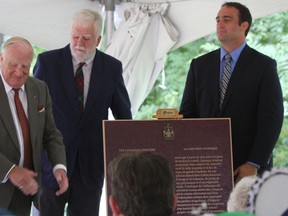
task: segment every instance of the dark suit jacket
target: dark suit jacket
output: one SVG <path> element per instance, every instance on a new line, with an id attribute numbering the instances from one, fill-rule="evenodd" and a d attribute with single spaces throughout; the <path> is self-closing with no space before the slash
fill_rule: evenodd
<path id="1" fill-rule="evenodd" d="M 34 169 L 38 174 L 37 178 L 38 182 L 41 175 L 41 152 L 44 148 L 48 153 L 51 164 L 54 166 L 59 163 L 66 165 L 65 150 L 61 133 L 56 127 L 53 117 L 52 110 L 51 98 L 50 98 L 47 86 L 42 81 L 29 77 L 25 85 L 25 89 L 27 96 L 30 133 L 33 156 L 33 161 Z M 1 100 L 0 113 L 0 179 L 2 181 L 14 163 L 18 166 L 20 158 L 20 149 L 17 137 L 16 129 L 10 109 L 8 100 L 2 80 L 0 77 L 0 96 Z M 0 208 L 7 208 L 11 200 L 15 188 L 9 180 L 5 183 L 0 185 Z"/>
<path id="2" fill-rule="evenodd" d="M 185 88 L 180 109 L 180 112 L 187 118 L 204 118 L 227 117 L 231 118 L 232 132 L 233 162 L 235 170 L 240 165 L 248 161 L 253 162 L 265 168 L 269 163 L 272 151 L 277 140 L 282 126 L 283 116 L 283 101 L 282 92 L 277 72 L 276 61 L 260 53 L 246 45 L 238 59 L 231 77 L 228 86 L 221 111 L 219 108 L 219 91 L 220 49 L 216 50 L 196 59 L 192 60 L 188 74 Z"/>
<path id="3" fill-rule="evenodd" d="M 64 138 L 64 143 L 66 147 L 68 174 L 70 176 L 74 168 L 76 157 L 76 153 L 79 152 L 79 162 L 82 178 L 87 187 L 94 188 L 102 187 L 104 175 L 102 120 L 108 119 L 108 110 L 110 107 L 116 119 L 131 119 L 130 104 L 129 98 L 122 77 L 122 66 L 121 62 L 112 57 L 97 50 L 94 58 L 89 88 L 84 113 L 81 120 L 76 99 L 76 91 L 74 81 L 72 58 L 69 45 L 67 46 L 61 49 L 49 51 L 39 55 L 34 70 L 35 77 L 45 81 L 48 85 L 53 102 L 53 112 L 56 124 L 62 133 Z M 50 179 L 44 179 L 44 186 L 53 186 Z"/>

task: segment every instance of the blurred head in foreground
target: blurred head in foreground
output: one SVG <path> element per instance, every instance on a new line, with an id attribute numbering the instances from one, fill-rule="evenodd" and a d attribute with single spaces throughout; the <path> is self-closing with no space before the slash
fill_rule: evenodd
<path id="1" fill-rule="evenodd" d="M 176 200 L 173 177 L 167 160 L 163 157 L 161 155 L 149 152 L 137 152 L 121 155 L 110 162 L 108 170 L 111 184 L 111 195 L 109 198 L 109 203 L 114 216 L 124 215 L 125 216 L 171 216 L 173 211 L 176 206 Z"/>

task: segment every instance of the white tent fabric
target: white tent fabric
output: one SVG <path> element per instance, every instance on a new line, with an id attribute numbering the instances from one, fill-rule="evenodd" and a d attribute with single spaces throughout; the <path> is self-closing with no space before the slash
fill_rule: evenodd
<path id="1" fill-rule="evenodd" d="M 13 36 L 22 36 L 28 39 L 35 45 L 48 49 L 60 48 L 68 44 L 70 38 L 69 33 L 70 24 L 73 14 L 78 10 L 82 8 L 93 8 L 101 12 L 105 16 L 103 8 L 99 3 L 87 0 L 15 0 L 1 0 L 0 27 L 0 33 Z"/>
<path id="2" fill-rule="evenodd" d="M 98 1 L 84 0 L 1 0 L 0 27 L 0 33 L 10 35 L 18 35 L 26 37 L 34 44 L 47 49 L 52 49 L 61 47 L 66 45 L 69 40 L 69 28 L 72 15 L 78 10 L 82 8 L 90 8 L 100 11 L 105 18 L 105 8 Z M 167 16 L 180 34 L 177 42 L 173 48 L 178 47 L 215 31 L 215 18 L 216 14 L 224 0 L 130 0 L 130 2 L 135 2 L 139 4 L 167 2 L 170 6 L 167 12 Z M 282 11 L 288 10 L 288 0 L 238 0 L 250 9 L 254 19 Z M 115 21 L 119 23 L 124 16 L 122 12 L 132 4 L 122 1 L 116 8 L 114 15 Z"/>
<path id="3" fill-rule="evenodd" d="M 123 67 L 123 75 L 125 84 L 128 91 L 132 106 L 131 109 L 133 116 L 134 116 L 155 82 L 159 73 L 164 67 L 163 57 L 177 41 L 177 38 L 179 34 L 169 20 L 165 15 L 169 5 L 167 4 L 148 4 L 144 5 L 135 5 L 126 10 L 125 13 L 128 20 L 124 20 L 118 28 L 106 50 L 106 52 L 122 61 Z"/>

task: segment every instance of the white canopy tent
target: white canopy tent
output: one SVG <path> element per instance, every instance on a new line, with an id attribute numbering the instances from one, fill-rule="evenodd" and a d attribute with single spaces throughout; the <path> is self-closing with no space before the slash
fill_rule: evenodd
<path id="1" fill-rule="evenodd" d="M 34 44 L 47 49 L 53 49 L 66 45 L 69 40 L 69 27 L 72 16 L 77 10 L 84 8 L 90 8 L 100 11 L 105 17 L 105 5 L 98 2 L 99 1 L 83 0 L 1 0 L 0 27 L 0 33 L 10 35 L 20 35 L 26 37 Z M 114 17 L 117 25 L 123 17 L 123 11 L 128 8 L 134 5 L 132 2 L 140 5 L 145 4 L 161 3 L 168 2 L 170 6 L 167 12 L 167 16 L 173 24 L 180 34 L 177 42 L 174 47 L 175 48 L 185 44 L 215 31 L 215 17 L 220 5 L 226 0 L 127 0 L 123 1 L 118 4 L 117 0 L 100 0 L 104 2 L 109 1 L 116 2 Z M 249 8 L 252 14 L 254 19 L 275 13 L 288 10 L 288 0 L 238 0 Z"/>
<path id="2" fill-rule="evenodd" d="M 69 41 L 69 29 L 72 16 L 77 10 L 84 8 L 89 8 L 97 10 L 106 18 L 106 30 L 107 34 L 106 41 L 110 42 L 113 31 L 113 26 L 116 26 L 116 31 L 113 38 L 106 51 L 121 60 L 123 64 L 123 76 L 131 100 L 132 108 L 132 112 L 134 116 L 152 87 L 157 77 L 164 66 L 163 57 L 169 51 L 215 31 L 215 17 L 221 5 L 225 1 L 221 0 L 124 0 L 102 0 L 96 1 L 80 0 L 1 0 L 0 27 L 0 33 L 14 36 L 15 35 L 24 36 L 34 44 L 47 49 L 53 49 L 65 46 Z M 288 0 L 238 0 L 249 8 L 254 19 L 282 11 L 288 10 Z M 125 19 L 125 11 L 129 11 L 130 17 Z"/>

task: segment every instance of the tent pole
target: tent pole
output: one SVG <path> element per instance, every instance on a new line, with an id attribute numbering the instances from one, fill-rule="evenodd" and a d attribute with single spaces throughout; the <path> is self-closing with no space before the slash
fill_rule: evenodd
<path id="1" fill-rule="evenodd" d="M 106 18 L 106 34 L 105 47 L 106 49 L 111 40 L 114 30 L 114 18 L 115 4 L 114 0 L 105 0 L 105 4 Z"/>

